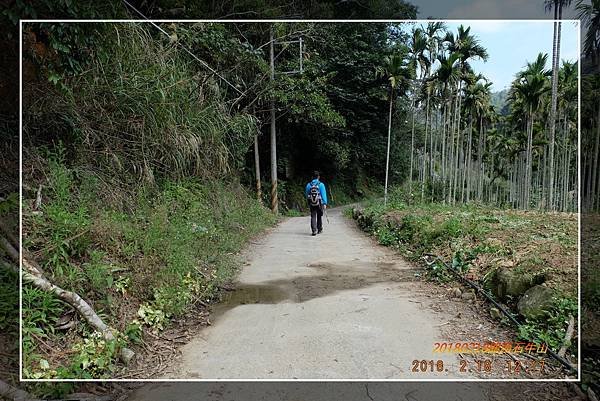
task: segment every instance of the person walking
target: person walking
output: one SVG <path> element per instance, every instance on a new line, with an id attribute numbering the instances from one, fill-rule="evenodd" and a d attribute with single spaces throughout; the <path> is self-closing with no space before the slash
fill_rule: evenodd
<path id="1" fill-rule="evenodd" d="M 320 173 L 316 170 L 313 174 L 313 179 L 305 186 L 305 195 L 307 199 L 311 214 L 311 227 L 312 235 L 314 236 L 323 232 L 322 217 L 328 202 L 325 185 L 320 180 Z"/>

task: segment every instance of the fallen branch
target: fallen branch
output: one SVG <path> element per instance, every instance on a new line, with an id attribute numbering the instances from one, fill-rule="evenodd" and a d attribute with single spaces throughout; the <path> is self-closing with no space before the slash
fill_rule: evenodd
<path id="1" fill-rule="evenodd" d="M 569 317 L 569 322 L 568 326 L 563 343 L 563 344 L 558 352 L 558 356 L 564 357 L 564 356 L 572 338 L 574 330 L 574 318 L 571 314 Z"/>
<path id="2" fill-rule="evenodd" d="M 18 247 L 18 241 L 12 229 L 11 231 L 3 220 L 0 220 L 0 230 L 5 237 L 14 244 L 15 247 Z"/>
<path id="3" fill-rule="evenodd" d="M 0 246 L 13 261 L 18 264 L 19 262 L 19 252 L 15 248 L 5 237 L 1 236 L 0 237 Z"/>
<path id="4" fill-rule="evenodd" d="M 593 391 L 591 387 L 588 387 L 587 390 L 587 395 L 590 401 L 599 401 L 597 396 L 594 391 Z"/>
<path id="5" fill-rule="evenodd" d="M 76 293 L 62 289 L 49 281 L 26 259 L 23 259 L 23 267 L 22 274 L 23 280 L 30 283 L 36 287 L 45 291 L 55 294 L 57 297 L 73 307 L 87 322 L 91 326 L 102 334 L 105 340 L 110 341 L 116 340 L 114 330 L 103 322 L 103 321 L 96 313 L 89 304 Z M 134 352 L 126 347 L 121 347 L 120 357 L 124 363 L 128 364 L 134 356 Z"/>
<path id="6" fill-rule="evenodd" d="M 105 324 L 101 318 L 96 313 L 91 306 L 76 293 L 62 289 L 45 278 L 42 270 L 35 261 L 30 260 L 29 258 L 23 257 L 22 262 L 22 276 L 23 280 L 30 283 L 41 290 L 55 294 L 60 299 L 73 307 L 88 323 L 91 326 L 102 334 L 105 340 L 110 341 L 115 340 L 115 334 L 114 329 Z M 19 254 L 5 237 L 0 236 L 0 245 L 17 266 L 19 263 Z M 136 354 L 130 349 L 123 346 L 120 351 L 120 358 L 127 365 Z M 11 265 L 11 268 L 18 271 L 16 267 Z"/>
<path id="7" fill-rule="evenodd" d="M 29 401 L 33 400 L 32 396 L 28 393 L 13 386 L 1 380 L 0 381 L 0 399 L 6 399 L 14 401 Z"/>

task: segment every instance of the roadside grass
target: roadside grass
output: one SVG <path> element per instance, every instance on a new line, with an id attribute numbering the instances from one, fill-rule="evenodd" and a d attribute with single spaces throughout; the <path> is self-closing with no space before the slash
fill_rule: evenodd
<path id="1" fill-rule="evenodd" d="M 238 268 L 237 254 L 248 240 L 276 221 L 275 216 L 246 193 L 237 183 L 185 181 L 161 183 L 159 190 L 141 190 L 136 193 L 129 210 L 106 202 L 105 192 L 111 190 L 89 173 L 67 167 L 60 155 L 48 164 L 48 182 L 40 210 L 33 210 L 31 202 L 24 202 L 23 238 L 25 247 L 36 257 L 50 279 L 63 288 L 77 292 L 90 303 L 102 318 L 122 334 L 114 343 L 106 342 L 75 317 L 70 307 L 51 296 L 28 285 L 23 288 L 23 326 L 24 376 L 30 378 L 109 378 L 119 367 L 117 358 L 119 346 L 140 343 L 145 329 L 157 333 L 166 328 L 172 319 L 181 316 L 198 305 L 213 301 L 224 284 L 232 279 Z M 74 320 L 74 326 L 67 329 L 56 328 L 64 318 Z"/>
<path id="2" fill-rule="evenodd" d="M 600 214 L 582 214 L 581 237 L 582 245 L 581 254 L 582 292 L 581 296 L 582 300 L 582 358 L 582 388 L 592 385 L 597 394 L 600 389 L 600 349 Z"/>
<path id="3" fill-rule="evenodd" d="M 519 334 L 520 339 L 546 343 L 555 350 L 562 345 L 569 315 L 577 316 L 577 241 L 577 215 L 565 213 L 543 213 L 535 211 L 504 210 L 477 204 L 455 206 L 433 203 L 407 203 L 404 191 L 398 190 L 391 193 L 386 208 L 381 200 L 374 200 L 366 203 L 357 222 L 361 228 L 375 237 L 380 244 L 395 248 L 411 261 L 420 262 L 425 254 L 434 254 L 449 263 L 463 274 L 489 290 L 493 285 L 496 271 L 501 268 L 507 268 L 520 274 L 544 278 L 544 285 L 552 289 L 554 293 L 553 304 L 543 317 L 524 321 Z M 436 262 L 427 266 L 425 275 L 428 279 L 441 283 L 453 282 L 455 278 L 442 263 Z M 569 352 L 576 354 L 576 338 L 570 343 Z M 516 299 L 507 301 L 510 307 L 516 307 Z"/>
<path id="4" fill-rule="evenodd" d="M 19 316 L 19 306 L 18 308 L 19 296 L 18 288 L 19 282 L 19 277 L 16 271 L 7 262 L 11 259 L 0 250 L 0 351 L 0 379 L 12 385 L 17 385 L 19 381 L 17 372 L 18 368 Z M 19 199 L 18 193 L 11 193 L 0 198 L 0 218 L 9 230 L 16 234 L 18 233 L 18 221 Z"/>

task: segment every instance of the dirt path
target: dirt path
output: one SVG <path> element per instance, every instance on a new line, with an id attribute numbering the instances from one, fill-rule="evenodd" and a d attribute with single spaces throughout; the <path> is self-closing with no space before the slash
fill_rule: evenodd
<path id="1" fill-rule="evenodd" d="M 468 374 L 458 373 L 458 360 L 455 354 L 432 354 L 433 344 L 441 339 L 440 326 L 448 319 L 429 308 L 435 300 L 419 291 L 422 284 L 415 276 L 416 270 L 395 253 L 377 245 L 355 228 L 353 223 L 341 215 L 341 210 L 329 210 L 330 225 L 325 222 L 325 232 L 315 238 L 310 235 L 307 217 L 289 218 L 251 248 L 247 264 L 239 276 L 236 291 L 230 294 L 230 299 L 216 307 L 212 325 L 183 347 L 180 365 L 165 378 L 202 379 L 358 379 L 467 378 Z M 411 367 L 412 360 L 432 359 L 445 361 L 443 371 L 412 372 Z"/>

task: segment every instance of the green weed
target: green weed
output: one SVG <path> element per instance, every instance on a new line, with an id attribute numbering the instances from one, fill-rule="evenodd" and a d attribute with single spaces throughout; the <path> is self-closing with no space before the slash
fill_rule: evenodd
<path id="1" fill-rule="evenodd" d="M 569 316 L 577 317 L 578 311 L 577 300 L 572 298 L 559 297 L 554 298 L 553 306 L 544 316 L 537 319 L 529 319 L 521 326 L 518 334 L 520 339 L 527 341 L 533 341 L 539 344 L 545 343 L 552 349 L 556 351 L 562 346 L 568 324 Z M 576 348 L 576 342 L 568 343 L 567 348 L 575 352 Z"/>

